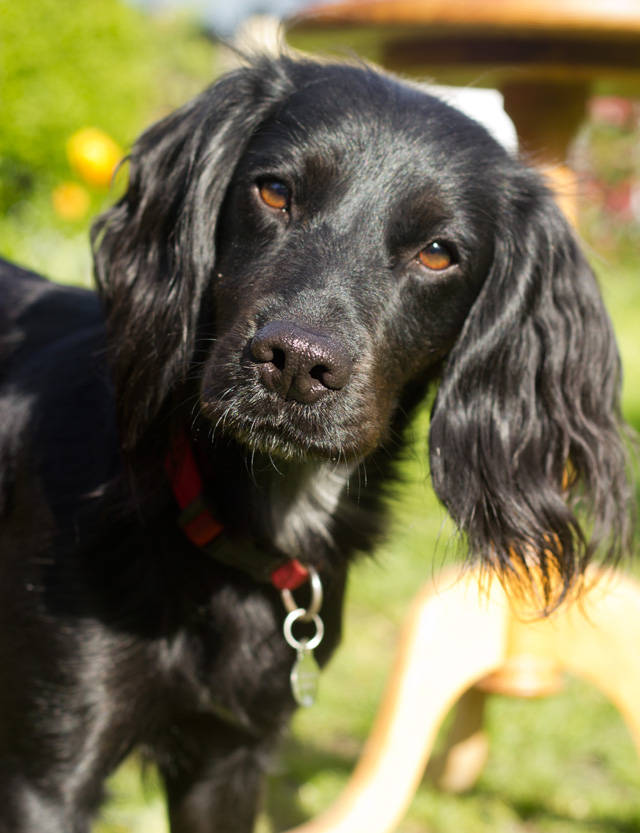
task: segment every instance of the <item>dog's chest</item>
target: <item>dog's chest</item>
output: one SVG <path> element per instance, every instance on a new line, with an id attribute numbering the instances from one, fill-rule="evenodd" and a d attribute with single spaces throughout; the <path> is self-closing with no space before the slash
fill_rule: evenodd
<path id="1" fill-rule="evenodd" d="M 331 531 L 337 512 L 344 512 L 347 502 L 343 498 L 348 485 L 352 467 L 345 465 L 333 467 L 324 465 L 302 468 L 298 475 L 287 483 L 273 482 L 269 492 L 269 503 L 274 544 L 276 548 L 295 557 L 306 554 L 312 561 L 319 554 L 305 551 L 317 541 L 331 547 L 335 546 Z"/>
<path id="2" fill-rule="evenodd" d="M 157 659 L 169 696 L 202 713 L 207 713 L 244 731 L 257 732 L 262 727 L 280 723 L 292 709 L 290 675 L 297 654 L 286 641 L 283 631 L 286 610 L 277 590 L 233 571 L 224 570 L 220 579 L 208 577 L 209 588 L 199 604 L 191 609 L 190 624 L 157 643 Z M 262 493 L 273 535 L 273 546 L 285 554 L 313 563 L 327 564 L 326 553 L 337 545 L 332 536 L 332 520 L 343 504 L 349 469 L 329 467 L 309 467 L 288 479 L 274 472 L 271 484 Z M 327 581 L 323 615 L 327 633 L 319 657 L 324 660 L 338 639 L 342 587 L 337 594 Z M 293 593 L 298 602 L 304 604 L 307 593 L 302 590 Z M 330 576 L 320 568 L 322 581 Z M 241 538 L 233 544 L 242 549 Z"/>

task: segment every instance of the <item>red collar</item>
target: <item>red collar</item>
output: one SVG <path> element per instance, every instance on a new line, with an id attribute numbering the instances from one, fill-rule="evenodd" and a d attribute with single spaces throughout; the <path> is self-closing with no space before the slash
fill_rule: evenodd
<path id="1" fill-rule="evenodd" d="M 175 498 L 180 510 L 178 522 L 187 538 L 195 545 L 212 557 L 271 583 L 278 590 L 294 590 L 309 580 L 309 573 L 306 567 L 296 559 L 286 559 L 279 555 L 269 560 L 263 551 L 254 553 L 251 544 L 245 550 L 247 557 L 242 564 L 234 558 L 227 557 L 224 544 L 223 527 L 208 510 L 204 497 L 204 484 L 187 433 L 182 431 L 177 435 L 165 460 L 165 469 L 171 482 Z M 265 572 L 265 560 L 268 567 Z"/>

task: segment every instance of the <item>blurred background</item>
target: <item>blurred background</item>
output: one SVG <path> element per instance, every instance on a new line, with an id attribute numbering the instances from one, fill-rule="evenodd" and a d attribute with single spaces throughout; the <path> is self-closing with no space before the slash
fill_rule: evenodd
<path id="1" fill-rule="evenodd" d="M 61 281 L 91 286 L 91 261 L 87 235 L 92 217 L 116 197 L 126 177 L 126 168 L 112 180 L 114 167 L 143 127 L 193 96 L 224 69 L 226 59 L 216 36 L 228 36 L 254 12 L 282 15 L 305 6 L 294 0 L 235 0 L 232 6 L 222 0 L 196 0 L 188 5 L 169 0 L 0 0 L 0 254 Z M 487 717 L 492 754 L 478 784 L 463 797 L 441 793 L 426 779 L 400 829 L 402 833 L 634 833 L 640 832 L 640 765 L 620 716 L 598 692 L 573 679 L 560 695 L 534 702 L 491 697 Z M 406 466 L 406 483 L 394 499 L 398 521 L 395 535 L 376 560 L 359 565 L 350 585 L 344 646 L 323 677 L 319 703 L 298 716 L 270 777 L 259 833 L 282 830 L 322 811 L 339 793 L 355 763 L 374 716 L 391 660 L 399 624 L 416 589 L 452 558 L 451 529 L 429 489 L 426 459 L 427 422 L 425 417 L 414 429 L 415 441 Z M 625 366 L 624 411 L 630 423 L 640 428 L 640 100 L 613 96 L 590 98 L 587 116 L 570 153 L 578 184 L 578 224 L 599 277 L 619 338 Z M 110 798 L 94 833 L 164 833 L 168 827 L 153 771 L 140 778 L 136 759 L 126 762 L 110 783 Z"/>

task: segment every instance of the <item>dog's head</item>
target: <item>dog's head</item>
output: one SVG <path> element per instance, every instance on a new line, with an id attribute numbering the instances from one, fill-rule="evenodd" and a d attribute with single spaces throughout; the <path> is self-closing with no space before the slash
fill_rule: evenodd
<path id="1" fill-rule="evenodd" d="M 368 68 L 282 58 L 261 60 L 222 79 L 196 100 L 146 132 L 132 150 L 128 193 L 96 226 L 96 273 L 107 311 L 123 444 L 131 449 L 140 441 L 169 401 L 198 410 L 215 428 L 254 450 L 307 459 L 361 459 L 384 443 L 395 414 L 438 368 L 444 367 L 431 421 L 431 467 L 435 490 L 467 535 L 473 552 L 502 567 L 529 563 L 533 552 L 548 576 L 558 571 L 569 584 L 592 551 L 570 505 L 575 497 L 591 507 L 595 539 L 616 553 L 625 535 L 629 491 L 619 430 L 619 362 L 611 330 L 592 274 L 566 222 L 539 176 L 519 163 L 479 125 L 419 88 Z"/>

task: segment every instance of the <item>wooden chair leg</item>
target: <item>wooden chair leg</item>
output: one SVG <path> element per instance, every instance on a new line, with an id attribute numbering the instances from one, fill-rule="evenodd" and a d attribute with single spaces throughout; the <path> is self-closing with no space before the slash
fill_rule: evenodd
<path id="1" fill-rule="evenodd" d="M 505 659 L 508 607 L 496 582 L 490 596 L 500 595 L 502 600 L 491 599 L 480 591 L 476 580 L 471 576 L 463 578 L 441 577 L 438 583 L 419 594 L 412 606 L 402 632 L 395 666 L 373 729 L 350 781 L 336 803 L 320 816 L 294 829 L 298 833 L 390 833 L 403 816 L 420 782 L 438 730 L 449 709 L 475 681 L 501 666 Z"/>
<path id="2" fill-rule="evenodd" d="M 555 663 L 558 668 L 588 681 L 608 697 L 620 712 L 627 725 L 640 757 L 640 585 L 631 578 L 615 572 L 600 574 L 594 570 L 587 577 L 587 591 L 579 600 L 546 619 L 528 623 L 516 618 L 512 621 L 509 639 L 509 654 L 540 658 Z"/>
<path id="3" fill-rule="evenodd" d="M 448 733 L 443 750 L 429 761 L 426 774 L 439 789 L 450 792 L 465 792 L 475 785 L 487 761 L 489 750 L 489 744 L 487 735 L 483 728 L 484 711 L 486 696 L 485 692 L 473 686 L 462 695 L 456 706 L 453 721 Z"/>

